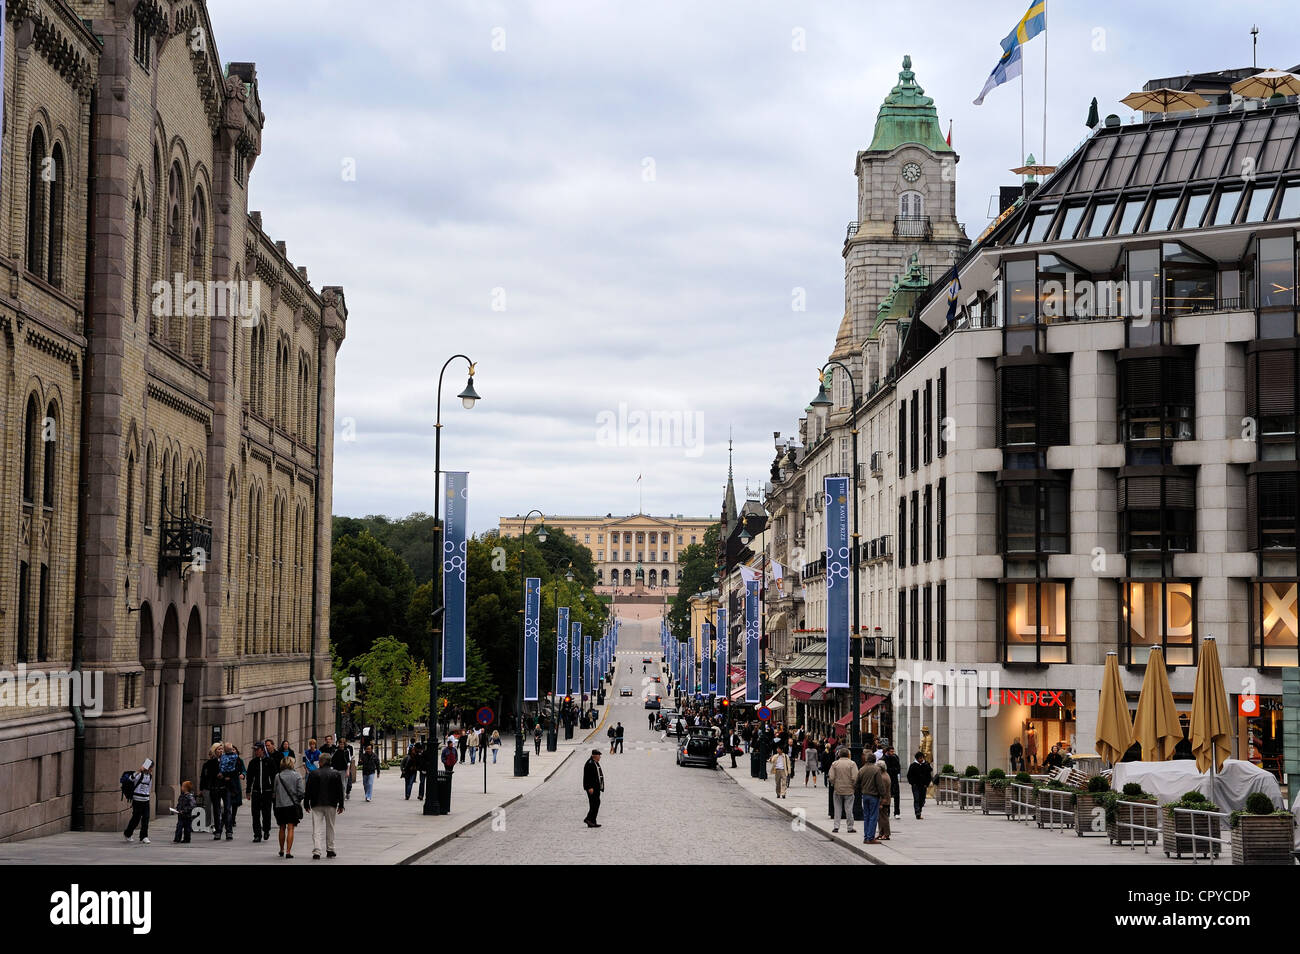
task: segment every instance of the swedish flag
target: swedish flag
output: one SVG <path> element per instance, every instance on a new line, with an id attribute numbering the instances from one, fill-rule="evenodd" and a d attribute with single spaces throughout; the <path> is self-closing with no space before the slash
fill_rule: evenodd
<path id="1" fill-rule="evenodd" d="M 1027 12 L 1021 20 L 1001 42 L 1004 53 L 1009 53 L 1017 47 L 1026 42 L 1045 30 L 1045 14 L 1046 0 L 1033 0 Z"/>

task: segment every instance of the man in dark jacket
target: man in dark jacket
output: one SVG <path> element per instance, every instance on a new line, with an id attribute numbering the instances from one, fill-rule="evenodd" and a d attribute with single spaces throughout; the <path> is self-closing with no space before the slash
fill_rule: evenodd
<path id="1" fill-rule="evenodd" d="M 345 781 L 345 799 L 350 797 L 354 774 L 351 770 L 354 756 L 351 746 L 341 738 L 330 757 L 330 764 L 333 769 L 341 773 Z"/>
<path id="2" fill-rule="evenodd" d="M 322 762 L 319 768 L 308 774 L 303 804 L 304 810 L 310 810 L 312 816 L 313 860 L 319 860 L 323 841 L 328 859 L 336 857 L 334 848 L 335 824 L 336 816 L 343 814 L 345 795 L 342 775 L 329 764 Z"/>
<path id="3" fill-rule="evenodd" d="M 246 772 L 246 794 L 251 804 L 252 823 L 255 843 L 271 839 L 271 819 L 274 796 L 273 788 L 278 771 L 278 758 L 267 755 L 264 743 L 258 742 L 253 745 L 254 756 L 248 764 Z"/>
<path id="4" fill-rule="evenodd" d="M 933 777 L 933 770 L 921 751 L 916 751 L 915 760 L 909 767 L 907 774 L 907 779 L 912 789 L 914 804 L 915 817 L 920 821 L 926 796 L 926 791 Z"/>
<path id="5" fill-rule="evenodd" d="M 588 797 L 589 803 L 589 811 L 583 822 L 590 828 L 602 827 L 596 820 L 600 807 L 601 797 L 604 787 L 603 771 L 600 767 L 601 750 L 593 749 L 590 757 L 584 766 L 583 779 L 583 787 Z"/>
<path id="6" fill-rule="evenodd" d="M 893 805 L 893 813 L 895 818 L 900 817 L 900 790 L 901 762 L 893 746 L 885 746 L 884 763 L 890 780 L 891 798 Z"/>

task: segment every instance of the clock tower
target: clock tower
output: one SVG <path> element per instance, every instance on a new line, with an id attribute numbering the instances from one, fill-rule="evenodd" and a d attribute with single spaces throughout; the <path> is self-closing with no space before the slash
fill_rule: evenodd
<path id="1" fill-rule="evenodd" d="M 907 273 L 913 256 L 932 281 L 941 280 L 945 271 L 970 245 L 962 225 L 955 218 L 955 170 L 959 157 L 941 133 L 933 99 L 917 83 L 910 56 L 904 56 L 898 81 L 880 106 L 870 146 L 857 154 L 855 168 L 858 184 L 857 218 L 845 240 L 845 329 L 858 346 L 872 333 L 879 305 L 889 292 L 896 277 Z"/>

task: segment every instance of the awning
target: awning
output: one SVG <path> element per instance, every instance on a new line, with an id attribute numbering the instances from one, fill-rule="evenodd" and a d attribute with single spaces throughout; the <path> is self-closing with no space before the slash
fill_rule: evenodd
<path id="1" fill-rule="evenodd" d="M 875 708 L 885 697 L 882 695 L 871 695 L 864 700 L 860 705 L 857 714 L 859 718 Z M 847 727 L 852 717 L 852 713 L 849 713 L 837 720 L 835 725 L 840 728 Z"/>
<path id="2" fill-rule="evenodd" d="M 789 686 L 789 691 L 798 701 L 805 702 L 812 701 L 812 695 L 823 688 L 823 684 L 814 681 L 802 680 L 794 683 Z"/>
<path id="3" fill-rule="evenodd" d="M 741 686 L 731 691 L 730 698 L 733 703 L 743 702 L 745 695 L 746 687 L 742 684 Z"/>
<path id="4" fill-rule="evenodd" d="M 787 617 L 787 613 L 783 611 L 779 611 L 766 618 L 766 628 L 768 633 L 772 633 L 784 626 Z"/>

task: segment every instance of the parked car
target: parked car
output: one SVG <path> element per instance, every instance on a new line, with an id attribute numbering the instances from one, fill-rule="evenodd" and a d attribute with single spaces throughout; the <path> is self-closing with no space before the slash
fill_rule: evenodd
<path id="1" fill-rule="evenodd" d="M 676 723 L 681 716 L 677 711 L 669 709 L 661 709 L 659 716 L 656 721 L 656 730 L 672 732 L 675 731 Z"/>
<path id="2" fill-rule="evenodd" d="M 630 697 L 634 695 L 632 688 L 628 686 L 624 686 L 620 688 L 620 697 Z"/>
<path id="3" fill-rule="evenodd" d="M 678 766 L 693 765 L 704 765 L 710 768 L 717 768 L 717 749 L 720 741 L 721 731 L 715 726 L 693 726 L 688 729 L 686 735 L 678 749 L 676 759 Z"/>
<path id="4" fill-rule="evenodd" d="M 661 707 L 661 701 L 659 696 L 647 695 L 644 704 L 644 709 L 649 710 L 659 710 Z"/>

